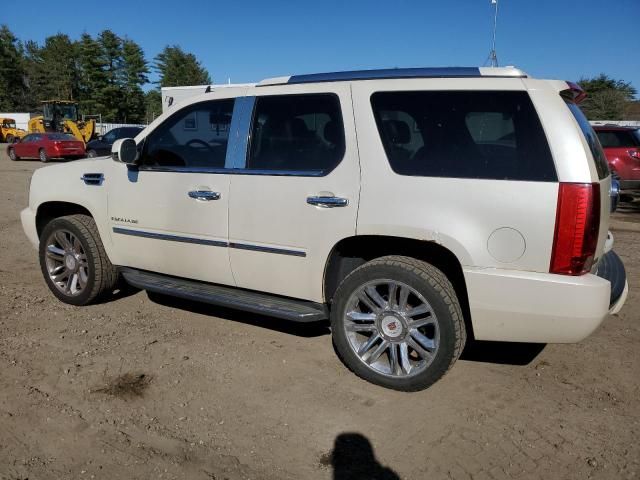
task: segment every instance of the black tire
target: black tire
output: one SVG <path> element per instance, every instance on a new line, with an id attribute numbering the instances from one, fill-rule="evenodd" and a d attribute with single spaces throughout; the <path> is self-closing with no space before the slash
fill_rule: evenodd
<path id="1" fill-rule="evenodd" d="M 410 257 L 388 256 L 373 260 L 357 268 L 342 281 L 335 294 L 331 311 L 331 321 L 333 342 L 336 350 L 343 363 L 358 376 L 372 383 L 400 391 L 417 391 L 425 389 L 437 381 L 451 368 L 462 352 L 466 339 L 466 333 L 462 311 L 453 286 L 444 273 L 430 264 Z M 345 328 L 345 317 L 352 294 L 364 285 L 377 280 L 389 280 L 403 284 L 418 292 L 429 304 L 437 319 L 438 337 L 438 346 L 426 367 L 410 375 L 394 375 L 381 373 L 365 363 L 356 353 L 350 343 Z M 390 350 L 386 354 L 391 365 Z"/>
<path id="2" fill-rule="evenodd" d="M 40 239 L 39 254 L 41 270 L 47 284 L 52 293 L 62 302 L 77 306 L 86 305 L 94 302 L 104 295 L 112 292 L 116 285 L 118 278 L 117 270 L 111 263 L 106 253 L 94 220 L 90 216 L 78 214 L 56 218 L 48 223 L 43 230 Z M 87 270 L 87 279 L 86 286 L 76 295 L 65 294 L 58 288 L 50 277 L 46 259 L 48 240 L 56 232 L 62 230 L 72 233 L 79 241 L 86 256 Z"/>
<path id="3" fill-rule="evenodd" d="M 9 148 L 8 150 L 8 154 L 9 158 L 13 161 L 16 161 L 20 159 L 15 153 L 15 149 L 13 148 Z"/>
<path id="4" fill-rule="evenodd" d="M 39 152 L 39 157 L 40 161 L 44 163 L 48 162 L 50 158 L 44 149 L 40 149 Z"/>
<path id="5" fill-rule="evenodd" d="M 98 156 L 96 151 L 92 149 L 90 151 L 89 149 L 86 153 L 87 158 L 94 158 Z"/>
<path id="6" fill-rule="evenodd" d="M 8 136 L 7 134 L 5 141 L 10 144 L 13 143 L 14 143 L 14 136 L 9 134 Z"/>

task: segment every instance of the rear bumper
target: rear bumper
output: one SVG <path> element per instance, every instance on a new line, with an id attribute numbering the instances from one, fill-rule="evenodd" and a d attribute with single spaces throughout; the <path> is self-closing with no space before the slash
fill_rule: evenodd
<path id="1" fill-rule="evenodd" d="M 615 273 L 616 278 L 604 278 L 598 275 L 588 274 L 576 277 L 542 273 L 495 269 L 464 268 L 471 313 L 471 318 L 475 339 L 482 340 L 549 343 L 571 343 L 580 341 L 590 335 L 603 321 L 609 313 L 617 313 L 625 302 L 628 289 L 624 267 L 608 270 Z M 613 252 L 608 252 L 601 261 L 611 253 L 619 260 Z M 614 299 L 612 284 L 616 292 Z"/>
<path id="2" fill-rule="evenodd" d="M 636 190 L 640 190 L 640 180 L 620 180 L 620 189 L 623 191 Z"/>

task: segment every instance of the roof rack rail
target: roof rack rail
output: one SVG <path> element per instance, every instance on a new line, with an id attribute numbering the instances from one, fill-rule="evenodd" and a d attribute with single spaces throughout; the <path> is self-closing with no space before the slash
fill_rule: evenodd
<path id="1" fill-rule="evenodd" d="M 256 85 L 260 86 L 286 84 L 295 84 L 344 81 L 386 79 L 417 78 L 459 78 L 482 77 L 511 77 L 522 78 L 527 77 L 526 73 L 514 67 L 426 67 L 424 68 L 403 68 L 368 70 L 363 70 L 297 75 L 272 78 L 263 80 Z"/>

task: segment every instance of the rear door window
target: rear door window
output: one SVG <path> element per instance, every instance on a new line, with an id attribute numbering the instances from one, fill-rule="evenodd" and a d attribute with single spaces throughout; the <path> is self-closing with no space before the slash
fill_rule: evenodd
<path id="1" fill-rule="evenodd" d="M 576 103 L 569 100 L 564 100 L 577 122 L 586 140 L 594 160 L 599 179 L 605 179 L 609 174 L 609 169 L 607 160 L 597 136 L 591 125 L 584 114 Z"/>
<path id="2" fill-rule="evenodd" d="M 339 100 L 335 94 L 306 94 L 299 95 L 263 96 L 256 99 L 251 136 L 251 147 L 246 169 L 269 172 L 286 172 L 290 174 L 311 175 L 325 175 L 338 165 L 344 155 L 345 149 L 344 131 Z"/>
<path id="3" fill-rule="evenodd" d="M 555 168 L 548 144 L 536 112 L 527 92 L 473 91 L 417 91 L 413 92 L 379 92 L 372 95 L 371 101 L 379 133 L 392 169 L 400 175 L 538 181 L 557 181 Z"/>

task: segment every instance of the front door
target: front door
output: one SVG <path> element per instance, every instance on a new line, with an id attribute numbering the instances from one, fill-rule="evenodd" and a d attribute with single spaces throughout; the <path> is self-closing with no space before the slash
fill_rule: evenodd
<path id="1" fill-rule="evenodd" d="M 355 234 L 359 189 L 359 168 L 349 86 L 345 84 L 260 87 L 256 96 L 246 161 L 231 178 L 229 230 L 230 257 L 234 277 L 239 287 L 321 302 L 323 298 L 323 280 L 326 261 L 334 245 L 341 239 Z"/>
<path id="2" fill-rule="evenodd" d="M 230 180 L 225 167 L 226 154 L 232 115 L 235 100 L 221 98 L 189 105 L 178 110 L 148 134 L 142 142 L 140 166 L 136 169 L 115 162 L 111 178 L 105 178 L 105 182 L 114 182 L 110 185 L 108 205 L 114 248 L 119 264 L 170 275 L 229 285 L 234 284 L 228 258 L 228 209 Z"/>

